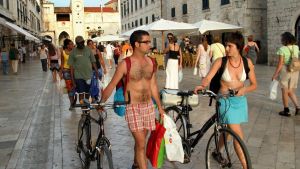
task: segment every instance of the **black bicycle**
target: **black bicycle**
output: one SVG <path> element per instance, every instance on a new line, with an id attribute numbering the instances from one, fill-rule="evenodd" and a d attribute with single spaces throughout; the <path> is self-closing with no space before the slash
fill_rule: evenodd
<path id="1" fill-rule="evenodd" d="M 200 140 L 210 127 L 214 126 L 214 131 L 212 135 L 209 139 L 206 149 L 206 153 L 205 157 L 207 169 L 222 168 L 243 168 L 252 169 L 251 160 L 247 149 L 242 139 L 235 133 L 229 128 L 225 125 L 221 123 L 221 116 L 219 110 L 220 103 L 219 99 L 228 97 L 232 97 L 235 95 L 235 91 L 229 89 L 229 93 L 224 95 L 218 95 L 209 90 L 204 90 L 198 93 L 204 96 L 208 96 L 216 100 L 215 110 L 216 110 L 215 114 L 203 125 L 201 129 L 191 133 L 190 129 L 193 127 L 190 121 L 189 112 L 192 111 L 192 107 L 189 104 L 189 97 L 193 95 L 193 91 L 181 91 L 176 94 L 183 99 L 179 105 L 172 106 L 165 109 L 166 113 L 170 115 L 174 120 L 176 124 L 178 132 L 182 138 L 183 146 L 185 154 L 185 163 L 190 162 L 191 153 Z"/>
<path id="2" fill-rule="evenodd" d="M 107 113 L 104 108 L 113 108 L 119 106 L 123 106 L 130 103 L 128 102 L 116 102 L 112 104 L 102 103 L 91 103 L 87 100 L 83 100 L 83 104 L 76 104 L 75 107 L 81 107 L 82 111 L 81 117 L 78 124 L 78 134 L 77 153 L 79 153 L 79 157 L 81 161 L 82 167 L 84 169 L 96 168 L 99 169 L 113 169 L 113 163 L 111 149 L 111 145 L 109 139 L 105 136 L 104 127 L 104 122 L 107 117 Z M 99 132 L 96 141 L 92 142 L 91 124 L 92 122 L 96 123 L 99 127 Z M 93 118 L 90 114 L 91 110 L 95 110 L 96 108 L 98 113 L 98 118 Z M 97 163 L 91 163 L 91 161 L 97 161 Z"/>

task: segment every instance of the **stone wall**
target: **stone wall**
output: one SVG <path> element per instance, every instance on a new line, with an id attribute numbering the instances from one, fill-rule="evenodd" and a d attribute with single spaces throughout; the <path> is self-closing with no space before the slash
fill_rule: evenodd
<path id="1" fill-rule="evenodd" d="M 300 1 L 298 0 L 267 0 L 268 4 L 268 8 L 267 12 L 268 12 L 267 18 L 268 20 L 267 24 L 268 30 L 267 28 L 268 38 L 267 40 L 268 44 L 268 55 L 269 63 L 270 65 L 274 65 L 277 63 L 278 57 L 276 56 L 276 52 L 281 45 L 281 39 L 280 35 L 284 32 L 288 31 L 295 35 L 295 28 L 296 22 L 300 15 Z"/>
<path id="2" fill-rule="evenodd" d="M 161 18 L 161 2 L 160 0 L 156 0 L 152 2 L 151 0 L 148 0 L 148 4 L 146 7 L 145 2 L 144 0 L 143 1 L 142 8 L 140 8 L 140 0 L 137 1 L 137 10 L 135 10 L 135 0 L 133 0 L 133 12 L 131 12 L 131 0 L 129 0 L 129 15 L 127 12 L 126 16 L 121 17 L 122 31 L 123 32 L 129 31 L 131 29 L 141 26 L 140 21 L 141 18 L 143 23 L 142 25 L 146 25 L 146 17 L 148 17 L 148 24 L 153 22 L 152 21 L 152 15 L 156 16 L 155 17 L 155 21 Z M 161 49 L 161 38 L 160 34 L 156 33 L 151 33 L 152 39 L 152 45 L 158 47 L 156 48 Z M 121 4 L 128 1 L 126 0 L 121 0 Z M 137 27 L 135 23 L 135 22 L 137 21 L 138 22 Z M 132 22 L 134 25 L 134 27 L 132 27 Z M 130 28 L 128 28 L 128 23 L 130 26 Z M 125 28 L 124 24 L 125 26 L 126 24 L 126 30 Z M 127 3 L 126 2 L 126 5 L 127 7 Z M 165 3 L 164 1 L 163 4 Z"/>
<path id="3" fill-rule="evenodd" d="M 260 56 L 258 60 L 259 63 L 267 63 L 267 39 L 266 35 L 267 31 L 266 23 L 267 17 L 267 9 L 266 0 L 259 0 L 261 1 L 253 0 L 246 0 L 248 1 L 240 0 L 231 0 L 229 4 L 221 5 L 220 0 L 209 0 L 209 9 L 202 10 L 202 0 L 166 0 L 168 5 L 166 13 L 166 18 L 172 20 L 193 23 L 200 21 L 203 19 L 218 21 L 236 25 L 240 26 L 244 28 L 242 31 L 245 37 L 245 38 L 250 35 L 254 35 L 255 40 L 259 40 L 261 45 L 261 49 Z M 187 3 L 188 10 L 188 14 L 182 15 L 182 4 Z M 171 9 L 175 7 L 176 16 L 172 18 L 171 15 Z"/>

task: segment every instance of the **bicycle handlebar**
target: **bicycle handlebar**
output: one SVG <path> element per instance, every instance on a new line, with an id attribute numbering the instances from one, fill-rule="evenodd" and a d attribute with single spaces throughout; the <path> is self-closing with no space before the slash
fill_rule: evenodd
<path id="1" fill-rule="evenodd" d="M 216 98 L 227 97 L 229 97 L 227 96 L 232 97 L 236 95 L 238 91 L 231 89 L 228 90 L 228 94 L 217 94 L 212 91 L 207 89 L 203 89 L 203 90 L 198 91 L 198 94 L 202 94 L 202 95 L 211 97 Z M 188 92 L 192 92 L 194 91 L 190 91 Z"/>
<path id="2" fill-rule="evenodd" d="M 110 107 L 112 108 L 124 106 L 128 104 L 130 104 L 131 100 L 130 97 L 130 93 L 129 91 L 127 92 L 128 96 L 128 101 L 116 101 L 112 103 L 96 102 L 98 103 L 90 103 L 89 100 L 85 99 L 83 99 L 81 104 L 75 104 L 74 107 L 87 108 L 82 110 L 86 110 L 95 109 L 97 107 Z"/>

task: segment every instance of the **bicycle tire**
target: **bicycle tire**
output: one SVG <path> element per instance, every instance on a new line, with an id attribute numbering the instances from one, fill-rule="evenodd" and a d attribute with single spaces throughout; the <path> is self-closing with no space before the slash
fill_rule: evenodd
<path id="1" fill-rule="evenodd" d="M 186 120 L 184 116 L 182 116 L 181 111 L 180 109 L 175 106 L 171 106 L 173 107 L 167 107 L 165 110 L 166 114 L 168 114 L 174 121 L 176 125 L 176 128 L 178 132 L 182 139 L 186 140 L 187 138 L 187 124 Z"/>
<path id="2" fill-rule="evenodd" d="M 240 157 L 246 160 L 245 161 L 245 162 L 247 169 L 252 169 L 252 166 L 250 156 L 248 151 L 244 143 L 240 137 L 230 129 L 229 129 L 222 128 L 217 131 L 213 133 L 209 140 L 207 145 L 205 158 L 206 162 L 206 169 L 229 168 L 233 169 L 238 168 L 243 168 L 242 164 L 236 152 L 233 144 L 233 140 L 236 140 L 244 156 L 245 157 Z M 222 139 L 225 138 L 224 145 L 222 149 L 217 152 L 215 152 L 218 146 L 220 136 L 223 136 Z M 223 137 L 226 135 L 228 137 Z"/>
<path id="3" fill-rule="evenodd" d="M 82 116 L 80 120 L 79 119 L 78 128 L 78 140 L 77 151 L 79 155 L 80 161 L 81 159 L 82 168 L 85 169 L 89 169 L 90 167 L 90 162 L 89 151 L 91 144 L 90 146 L 91 132 L 91 128 L 90 123 L 88 123 L 86 122 L 86 118 Z"/>
<path id="4" fill-rule="evenodd" d="M 99 149 L 98 148 L 96 159 L 97 157 L 97 169 L 113 169 L 113 163 L 112 156 L 111 152 L 106 144 L 105 144 L 103 145 L 102 145 L 98 147 Z"/>

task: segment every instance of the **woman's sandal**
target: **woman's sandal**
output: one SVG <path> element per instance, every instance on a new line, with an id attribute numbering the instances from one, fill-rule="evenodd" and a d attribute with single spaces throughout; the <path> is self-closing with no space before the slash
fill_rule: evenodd
<path id="1" fill-rule="evenodd" d="M 288 117 L 292 115 L 290 113 L 285 111 L 281 111 L 280 113 L 279 111 L 279 115 Z"/>

